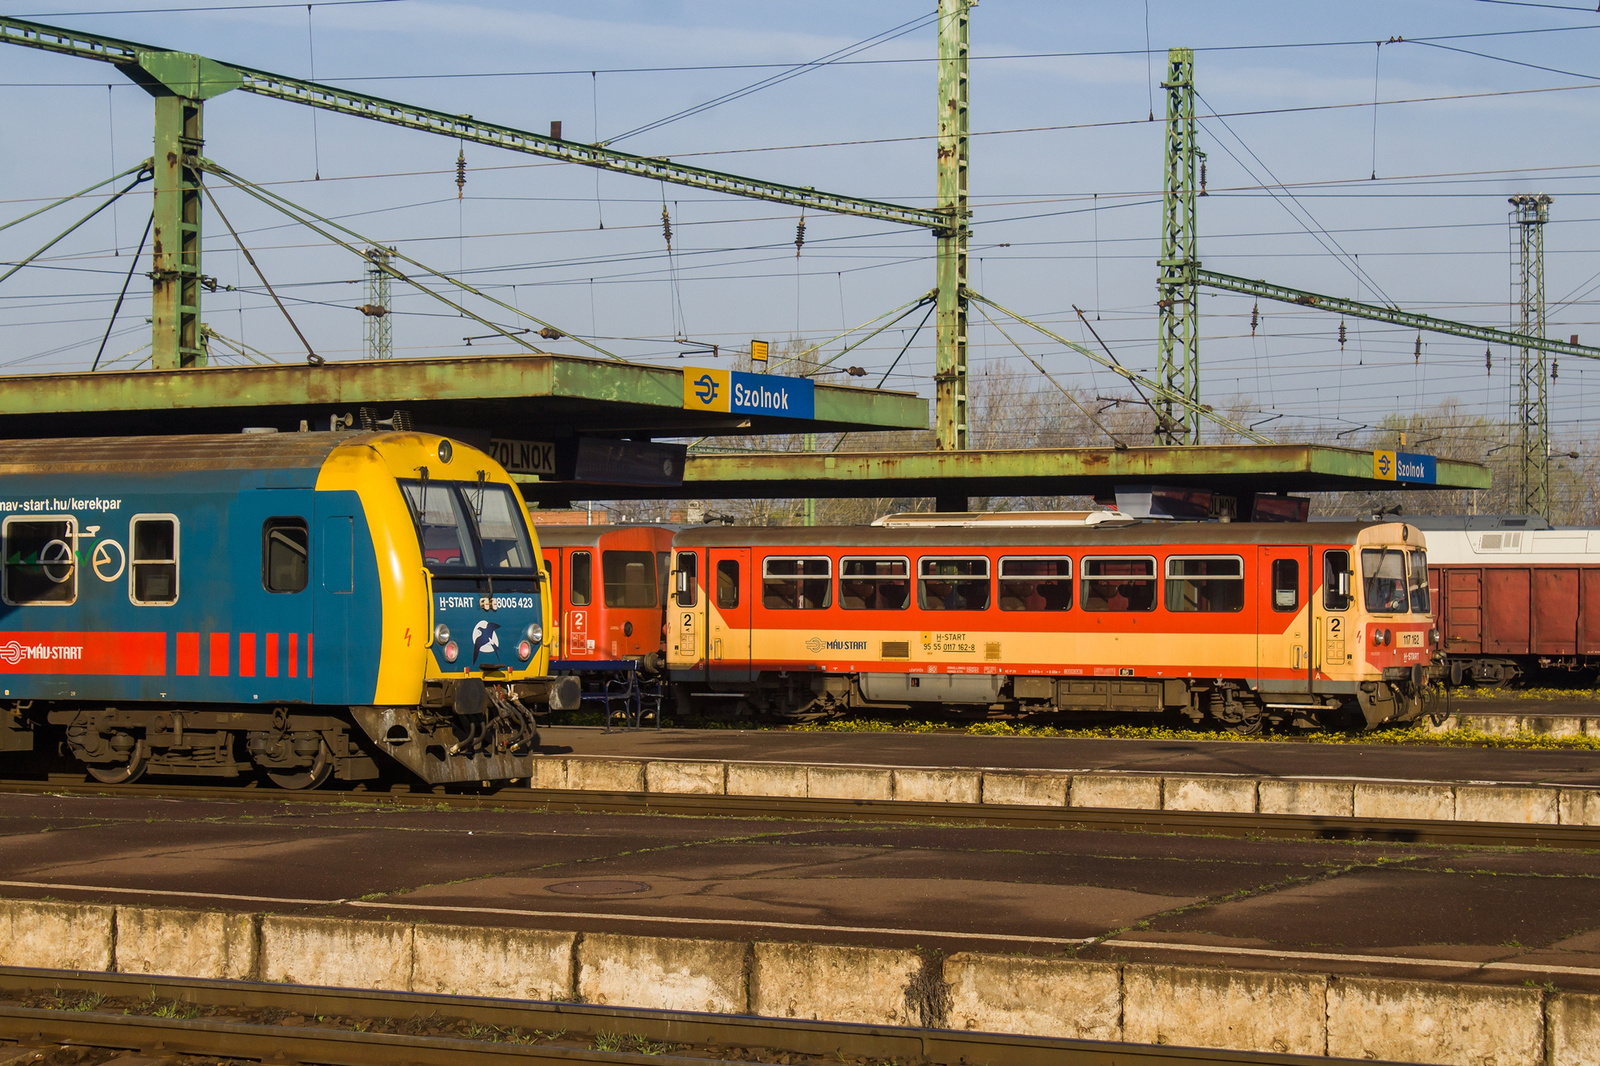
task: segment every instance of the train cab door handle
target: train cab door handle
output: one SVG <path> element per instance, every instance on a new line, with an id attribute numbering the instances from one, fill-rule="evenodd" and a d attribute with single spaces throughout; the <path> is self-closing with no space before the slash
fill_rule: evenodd
<path id="1" fill-rule="evenodd" d="M 1303 647 L 1300 645 L 1294 645 L 1294 669 L 1300 669 L 1303 664 Z"/>
<path id="2" fill-rule="evenodd" d="M 716 659 L 722 659 L 722 642 L 721 638 L 716 638 L 713 642 L 713 652 L 712 657 Z"/>

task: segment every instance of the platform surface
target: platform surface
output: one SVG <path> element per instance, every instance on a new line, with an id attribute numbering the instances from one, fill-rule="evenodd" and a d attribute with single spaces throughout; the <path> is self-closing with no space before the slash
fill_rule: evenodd
<path id="1" fill-rule="evenodd" d="M 396 808 L 274 802 L 270 795 L 239 801 L 146 799 L 133 795 L 89 797 L 0 795 L 0 894 L 17 897 L 730 939 L 751 938 L 940 948 L 1522 984 L 1552 980 L 1565 988 L 1600 989 L 1600 867 L 1594 854 L 1345 842 L 1263 841 L 1118 832 L 782 820 Z"/>

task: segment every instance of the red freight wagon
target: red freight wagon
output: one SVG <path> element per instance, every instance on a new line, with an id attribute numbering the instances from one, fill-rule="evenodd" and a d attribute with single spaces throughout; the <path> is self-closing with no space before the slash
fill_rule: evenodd
<path id="1" fill-rule="evenodd" d="M 1534 668 L 1585 669 L 1600 664 L 1600 530 L 1552 527 L 1537 516 L 1460 516 L 1414 520 L 1427 531 L 1432 585 L 1444 655 L 1440 668 L 1453 685 L 1468 680 L 1484 683 L 1503 682 Z"/>

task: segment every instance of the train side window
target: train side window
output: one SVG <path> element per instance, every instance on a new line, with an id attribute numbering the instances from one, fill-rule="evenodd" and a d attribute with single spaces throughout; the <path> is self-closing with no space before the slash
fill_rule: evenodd
<path id="1" fill-rule="evenodd" d="M 1330 549 L 1323 552 L 1324 573 L 1323 578 L 1324 595 L 1323 599 L 1324 609 L 1331 611 L 1344 611 L 1349 608 L 1351 599 L 1349 589 L 1350 551 L 1339 549 Z"/>
<path id="2" fill-rule="evenodd" d="M 277 593 L 297 593 L 308 587 L 308 571 L 309 537 L 306 520 L 296 517 L 273 517 L 263 523 L 263 586 L 267 591 Z"/>
<path id="3" fill-rule="evenodd" d="M 71 516 L 53 517 L 8 517 L 0 528 L 0 540 L 3 544 L 3 600 L 12 605 L 70 605 L 76 602 L 78 574 L 77 560 L 73 547 L 77 538 L 76 520 Z"/>
<path id="4" fill-rule="evenodd" d="M 1243 611 L 1245 598 L 1242 558 L 1236 556 L 1222 557 L 1189 557 L 1173 556 L 1166 559 L 1165 608 L 1172 612 L 1226 613 Z"/>
<path id="5" fill-rule="evenodd" d="M 726 609 L 739 607 L 740 598 L 740 568 L 737 560 L 725 559 L 718 561 L 716 569 L 717 588 L 716 595 L 716 604 L 718 608 Z"/>
<path id="6" fill-rule="evenodd" d="M 617 550 L 601 552 L 601 563 L 605 607 L 653 608 L 658 606 L 655 553 L 648 551 L 630 551 Z"/>
<path id="7" fill-rule="evenodd" d="M 698 602 L 698 557 L 694 552 L 684 551 L 677 554 L 676 587 L 676 604 L 681 607 L 694 607 Z"/>
<path id="8" fill-rule="evenodd" d="M 1073 597 L 1071 559 L 1067 557 L 1047 558 L 1003 557 L 999 564 L 999 606 L 1002 611 L 1057 611 L 1071 609 Z"/>
<path id="9" fill-rule="evenodd" d="M 1426 614 L 1430 612 L 1430 595 L 1426 551 L 1419 549 L 1409 552 L 1409 568 L 1410 607 L 1412 613 Z"/>
<path id="10" fill-rule="evenodd" d="M 1154 610 L 1156 601 L 1156 560 L 1152 557 L 1084 557 L 1081 570 L 1082 606 L 1086 611 L 1105 612 L 1145 612 Z"/>
<path id="11" fill-rule="evenodd" d="M 891 558 L 845 557 L 840 562 L 840 601 L 843 608 L 849 610 L 903 610 L 908 606 L 910 595 L 909 560 L 903 557 Z"/>
<path id="12" fill-rule="evenodd" d="M 936 558 L 924 557 L 919 562 L 919 579 L 918 598 L 919 606 L 925 610 L 987 610 L 990 604 L 989 559 L 984 557 L 964 558 Z"/>
<path id="13" fill-rule="evenodd" d="M 762 605 L 770 609 L 825 609 L 831 605 L 831 560 L 827 557 L 771 557 L 763 561 Z"/>
<path id="14" fill-rule="evenodd" d="M 668 603 L 668 586 L 670 571 L 670 551 L 657 551 L 655 554 L 656 560 L 657 592 L 656 604 L 666 607 Z"/>
<path id="15" fill-rule="evenodd" d="M 1296 611 L 1299 607 L 1299 573 L 1300 567 L 1298 559 L 1280 558 L 1272 561 L 1271 569 L 1272 591 L 1272 604 L 1274 611 L 1283 612 Z"/>
<path id="16" fill-rule="evenodd" d="M 592 557 L 589 551 L 572 552 L 569 567 L 569 603 L 573 606 L 589 606 L 592 601 Z"/>
<path id="17" fill-rule="evenodd" d="M 173 515 L 137 515 L 130 520 L 129 591 L 131 602 L 140 605 L 170 605 L 178 601 L 178 584 L 179 534 L 177 517 Z"/>

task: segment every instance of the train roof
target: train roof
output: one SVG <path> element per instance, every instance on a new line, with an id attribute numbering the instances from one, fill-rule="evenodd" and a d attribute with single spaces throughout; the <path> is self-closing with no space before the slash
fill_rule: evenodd
<path id="1" fill-rule="evenodd" d="M 538 521 L 539 512 L 533 511 L 534 526 L 541 545 L 566 547 L 575 546 L 596 546 L 604 534 L 659 530 L 671 535 L 676 527 L 648 523 L 583 525 L 569 524 L 541 525 Z"/>
<path id="2" fill-rule="evenodd" d="M 675 546 L 856 547 L 865 548 L 971 546 L 1026 546 L 1125 547 L 1187 545 L 1292 544 L 1347 544 L 1405 540 L 1423 547 L 1423 536 L 1413 526 L 1402 533 L 1403 523 L 1338 522 L 1310 524 L 1300 523 L 1225 523 L 1147 522 L 1130 527 L 1113 528 L 1080 526 L 910 529 L 859 526 L 801 527 L 704 527 L 681 530 L 674 539 Z"/>
<path id="3" fill-rule="evenodd" d="M 337 447 L 380 438 L 386 434 L 366 432 L 319 432 L 81 438 L 56 438 L 6 441 L 0 451 L 0 475 L 77 473 L 132 474 L 152 472 L 320 468 Z"/>

